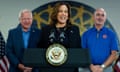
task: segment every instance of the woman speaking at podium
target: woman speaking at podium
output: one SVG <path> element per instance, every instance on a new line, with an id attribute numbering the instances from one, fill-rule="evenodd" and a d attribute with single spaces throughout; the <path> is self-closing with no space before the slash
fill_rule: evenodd
<path id="1" fill-rule="evenodd" d="M 52 11 L 53 11 L 50 18 L 51 18 L 50 22 L 51 20 L 50 24 L 42 28 L 41 40 L 40 41 L 38 46 L 40 47 L 38 48 L 45 48 L 47 49 L 50 45 L 55 44 L 56 44 L 56 43 L 61 45 L 65 47 L 66 49 L 69 48 L 81 48 L 81 42 L 79 28 L 76 26 L 72 24 L 71 25 L 70 16 L 70 12 L 71 14 L 70 10 L 71 12 L 70 5 L 68 3 L 64 2 L 58 2 L 54 7 Z"/>

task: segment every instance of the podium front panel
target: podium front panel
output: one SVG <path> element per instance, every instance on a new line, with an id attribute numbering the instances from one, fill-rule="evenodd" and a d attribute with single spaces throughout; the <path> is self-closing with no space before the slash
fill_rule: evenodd
<path id="1" fill-rule="evenodd" d="M 33 67 L 48 68 L 57 68 L 58 67 L 63 68 L 72 67 L 70 68 L 85 67 L 89 67 L 89 66 L 91 63 L 88 49 L 76 48 L 69 48 L 67 49 L 68 55 L 66 62 L 60 66 L 53 66 L 48 63 L 46 59 L 46 49 L 42 48 L 30 48 L 26 50 L 25 50 L 23 59 L 23 63 L 27 66 Z"/>

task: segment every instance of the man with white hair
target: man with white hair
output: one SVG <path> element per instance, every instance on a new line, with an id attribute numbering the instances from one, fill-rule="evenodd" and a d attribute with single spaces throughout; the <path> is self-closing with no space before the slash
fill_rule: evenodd
<path id="1" fill-rule="evenodd" d="M 33 27 L 32 25 L 33 19 L 32 12 L 30 10 L 26 9 L 25 9 L 21 11 L 20 10 L 19 16 L 19 18 L 20 24 L 18 25 L 19 26 L 15 28 L 10 30 L 9 32 L 6 46 L 7 56 L 10 62 L 10 67 L 9 72 L 36 72 L 33 68 L 25 66 L 23 62 L 22 62 L 24 50 L 28 49 L 29 48 L 36 48 L 38 44 L 38 41 L 40 37 L 40 30 Z"/>
<path id="2" fill-rule="evenodd" d="M 84 33 L 82 37 L 82 46 L 83 48 L 87 48 L 89 49 L 92 63 L 90 66 L 91 71 L 94 72 L 112 72 L 112 64 L 114 60 L 115 60 L 117 55 L 118 47 L 117 39 L 115 33 L 111 30 L 105 27 L 104 24 L 106 20 L 106 13 L 104 9 L 102 8 L 98 8 L 94 13 L 94 26 L 85 32 Z"/>

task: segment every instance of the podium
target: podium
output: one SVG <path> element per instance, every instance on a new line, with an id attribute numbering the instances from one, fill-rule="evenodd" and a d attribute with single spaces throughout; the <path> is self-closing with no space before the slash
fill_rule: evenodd
<path id="1" fill-rule="evenodd" d="M 63 64 L 60 66 L 53 66 L 47 62 L 46 57 L 46 49 L 44 48 L 28 48 L 30 49 L 26 49 L 24 53 L 23 59 L 23 63 L 27 66 L 32 67 L 36 67 L 40 69 L 40 72 L 75 72 L 75 68 L 76 69 L 79 67 L 89 67 L 89 66 L 91 63 L 89 54 L 89 50 L 88 49 L 76 48 L 68 48 L 67 51 L 68 55 L 67 59 L 64 64 Z"/>

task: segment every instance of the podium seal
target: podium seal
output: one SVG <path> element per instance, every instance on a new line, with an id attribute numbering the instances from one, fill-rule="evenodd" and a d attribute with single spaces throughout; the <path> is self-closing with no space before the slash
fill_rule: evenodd
<path id="1" fill-rule="evenodd" d="M 54 66 L 59 66 L 63 64 L 63 62 L 64 64 L 67 58 L 67 52 L 66 48 L 62 45 L 58 44 L 53 44 L 49 46 L 46 52 L 46 58 L 48 62 L 49 63 Z"/>

